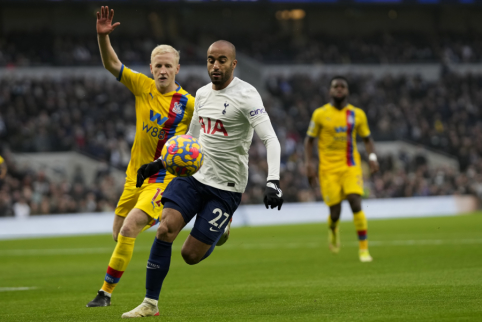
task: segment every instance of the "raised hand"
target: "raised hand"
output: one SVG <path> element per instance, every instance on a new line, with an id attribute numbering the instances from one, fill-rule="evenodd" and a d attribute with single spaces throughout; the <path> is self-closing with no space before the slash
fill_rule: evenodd
<path id="1" fill-rule="evenodd" d="M 111 33 L 114 29 L 120 25 L 120 22 L 116 22 L 115 24 L 111 24 L 114 16 L 114 11 L 112 8 L 109 12 L 109 7 L 107 6 L 102 6 L 100 12 L 101 13 L 97 12 L 97 25 L 96 23 L 97 34 L 102 35 L 107 35 Z"/>

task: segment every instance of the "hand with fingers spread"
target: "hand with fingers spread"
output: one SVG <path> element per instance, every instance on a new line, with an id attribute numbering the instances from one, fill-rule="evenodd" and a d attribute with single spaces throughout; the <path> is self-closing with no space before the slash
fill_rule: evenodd
<path id="1" fill-rule="evenodd" d="M 97 12 L 97 22 L 96 26 L 98 35 L 109 35 L 114 29 L 120 25 L 120 22 L 115 22 L 117 23 L 112 24 L 112 22 L 114 15 L 114 10 L 110 8 L 110 12 L 108 6 L 102 6 L 100 12 Z"/>

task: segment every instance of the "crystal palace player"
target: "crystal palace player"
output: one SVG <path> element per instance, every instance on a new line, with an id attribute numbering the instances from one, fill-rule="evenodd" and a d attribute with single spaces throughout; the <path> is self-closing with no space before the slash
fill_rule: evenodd
<path id="1" fill-rule="evenodd" d="M 319 160 L 319 176 L 324 202 L 330 207 L 329 228 L 329 245 L 332 252 L 336 253 L 340 250 L 338 224 L 341 211 L 341 203 L 343 199 L 347 199 L 353 212 L 355 226 L 359 240 L 359 257 L 362 262 L 369 262 L 373 260 L 368 251 L 367 230 L 367 221 L 361 206 L 361 196 L 363 192 L 363 186 L 362 171 L 360 163 L 360 157 L 356 145 L 356 134 L 360 135 L 364 141 L 369 157 L 370 169 L 372 173 L 378 171 L 378 165 L 373 143 L 365 114 L 361 109 L 348 104 L 347 99 L 349 93 L 347 80 L 343 77 L 339 76 L 333 78 L 330 84 L 330 90 L 331 102 L 315 110 L 312 117 L 305 141 L 305 159 L 309 181 L 313 185 L 316 180 L 316 171 L 311 162 L 314 141 L 318 138 Z"/>
<path id="2" fill-rule="evenodd" d="M 184 259 L 190 265 L 196 264 L 210 255 L 240 203 L 248 178 L 248 152 L 255 130 L 267 148 L 267 158 L 269 171 L 264 200 L 266 206 L 281 208 L 283 202 L 281 189 L 279 189 L 280 145 L 264 107 L 260 95 L 253 86 L 233 76 L 233 71 L 236 66 L 235 47 L 228 41 L 218 41 L 209 46 L 207 63 L 208 72 L 212 82 L 198 90 L 196 96 L 195 111 L 188 134 L 200 139 L 205 157 L 203 167 L 192 177 L 177 177 L 168 186 L 162 198 L 164 208 L 161 220 L 147 265 L 146 296 L 143 302 L 133 310 L 122 315 L 123 318 L 140 317 L 158 315 L 158 301 L 162 284 L 169 270 L 172 244 L 182 228 L 197 214 L 197 219 L 181 251 Z M 153 162 L 139 170 L 140 176 L 148 176 L 162 166 L 162 162 Z"/>
<path id="3" fill-rule="evenodd" d="M 172 136 L 185 133 L 191 120 L 194 109 L 194 98 L 179 86 L 175 81 L 175 76 L 179 71 L 179 53 L 169 45 L 160 45 L 153 49 L 151 56 L 151 70 L 154 80 L 140 73 L 135 72 L 122 64 L 110 44 L 109 35 L 120 23 L 112 24 L 114 10 L 109 11 L 108 7 L 102 7 L 101 12 L 97 14 L 97 29 L 100 51 L 104 67 L 110 72 L 135 95 L 136 121 L 136 134 L 131 153 L 132 157 L 127 169 L 124 190 L 116 208 L 113 229 L 113 239 L 118 241 L 109 263 L 103 286 L 94 299 L 86 307 L 110 306 L 111 294 L 130 262 L 133 252 L 135 240 L 139 233 L 154 224 L 162 212 L 161 196 L 167 185 L 174 177 L 163 170 L 156 173 L 147 180 L 141 189 L 136 189 L 137 170 L 141 165 L 157 159 L 160 155 L 164 143 Z"/>

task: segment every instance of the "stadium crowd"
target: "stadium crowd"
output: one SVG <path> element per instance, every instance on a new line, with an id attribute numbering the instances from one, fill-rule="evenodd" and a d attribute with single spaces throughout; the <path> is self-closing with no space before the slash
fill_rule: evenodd
<path id="1" fill-rule="evenodd" d="M 290 34 L 277 29 L 273 31 L 247 35 L 206 35 L 190 32 L 171 39 L 157 39 L 146 36 L 141 37 L 125 35 L 112 37 L 112 43 L 116 52 L 122 53 L 122 61 L 128 65 L 144 64 L 156 43 L 169 43 L 182 51 L 182 64 L 201 64 L 205 62 L 205 51 L 206 39 L 230 39 L 237 47 L 239 51 L 267 64 L 288 63 L 323 64 L 340 63 L 374 64 L 401 63 L 466 63 L 482 61 L 482 34 L 475 32 L 461 34 L 447 33 L 430 34 L 408 33 L 381 33 L 366 37 L 336 37 L 320 34 Z M 96 38 L 91 36 L 58 36 L 45 31 L 36 33 L 10 33 L 0 38 L 0 66 L 57 66 L 90 65 L 97 66 L 101 64 Z"/>
<path id="2" fill-rule="evenodd" d="M 81 212 L 98 212 L 113 211 L 122 192 L 122 186 L 116 186 L 108 166 L 101 166 L 95 174 L 95 179 L 91 185 L 86 184 L 85 177 L 80 168 L 77 168 L 73 180 L 67 180 L 65 176 L 58 178 L 49 178 L 43 170 L 35 170 L 27 165 L 18 165 L 13 159 L 11 153 L 8 149 L 3 149 L 3 154 L 8 170 L 6 178 L 0 181 L 0 217 L 6 216 L 25 217 L 32 215 L 76 213 Z"/>
<path id="3" fill-rule="evenodd" d="M 435 82 L 428 82 L 418 77 L 387 77 L 380 79 L 365 75 L 348 75 L 351 91 L 350 102 L 365 109 L 375 141 L 405 139 L 445 152 L 458 158 L 460 169 L 442 168 L 435 169 L 428 167 L 423 154 L 411 159 L 407 154 L 380 156 L 381 171 L 369 180 L 365 179 L 366 197 L 388 197 L 417 196 L 472 193 L 482 198 L 482 125 L 479 120 L 482 109 L 482 76 L 449 74 Z M 14 152 L 79 151 L 120 169 L 126 169 L 135 132 L 134 97 L 118 82 L 100 79 L 71 77 L 67 78 L 21 79 L 0 78 L 0 139 Z M 318 200 L 321 195 L 309 187 L 305 177 L 303 161 L 303 141 L 312 112 L 318 107 L 329 101 L 327 90 L 330 76 L 326 75 L 313 79 L 306 75 L 295 75 L 289 78 L 272 76 L 267 80 L 266 87 L 268 94 L 263 100 L 282 144 L 282 177 L 281 186 L 288 202 Z M 34 173 L 28 169 L 17 169 L 10 159 L 9 173 L 1 188 L 0 215 L 12 214 L 13 205 L 23 199 L 30 206 L 32 214 L 112 210 L 122 189 L 107 189 L 112 179 L 105 175 L 91 187 L 79 182 L 50 183 L 42 172 Z M 250 152 L 250 182 L 242 203 L 261 203 L 267 170 L 264 145 L 256 138 Z M 192 77 L 181 81 L 184 87 L 193 94 L 203 84 L 202 80 Z"/>

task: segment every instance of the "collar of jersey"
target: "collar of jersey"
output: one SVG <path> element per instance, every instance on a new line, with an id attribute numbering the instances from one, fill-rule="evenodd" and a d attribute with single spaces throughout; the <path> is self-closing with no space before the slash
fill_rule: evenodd
<path id="1" fill-rule="evenodd" d="M 329 106 L 335 110 L 340 112 L 345 110 L 345 109 L 349 108 L 350 104 L 349 103 L 344 107 L 340 110 L 335 107 L 330 103 L 329 102 Z"/>
<path id="2" fill-rule="evenodd" d="M 160 93 L 157 89 L 157 86 L 156 89 L 156 93 L 161 95 L 164 96 L 168 96 L 173 94 L 174 93 L 179 92 L 180 89 L 182 89 L 181 85 L 176 81 L 175 80 L 175 84 L 179 86 L 175 89 L 175 90 L 164 94 Z"/>
<path id="3" fill-rule="evenodd" d="M 238 77 L 234 77 L 230 84 L 225 88 L 220 90 L 214 90 L 211 85 L 211 90 L 215 93 L 222 93 L 226 90 L 232 86 L 234 86 L 235 81 L 237 82 Z"/>

